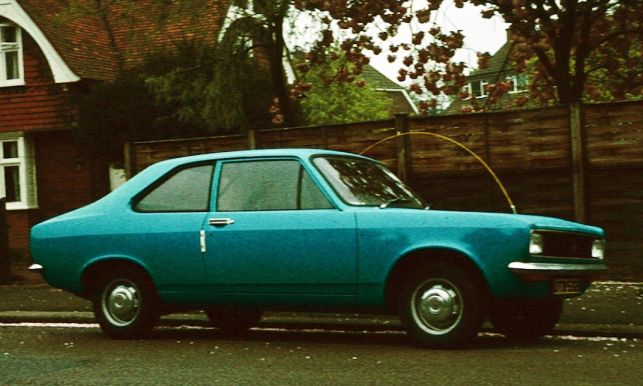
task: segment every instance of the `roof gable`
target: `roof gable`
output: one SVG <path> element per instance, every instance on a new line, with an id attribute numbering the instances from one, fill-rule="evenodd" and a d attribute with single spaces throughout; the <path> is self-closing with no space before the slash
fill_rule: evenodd
<path id="1" fill-rule="evenodd" d="M 217 35 L 226 13 L 229 1 L 219 1 L 213 0 L 198 13 L 182 5 L 180 1 L 164 2 L 165 6 L 152 0 L 133 1 L 126 4 L 119 2 L 110 3 L 103 11 L 98 11 L 92 0 L 16 0 L 43 33 L 68 66 L 81 78 L 100 80 L 114 80 L 123 69 L 131 68 L 142 61 L 147 53 L 164 49 L 171 49 L 180 41 L 195 39 L 214 40 Z"/>
<path id="2" fill-rule="evenodd" d="M 510 55 L 514 45 L 508 40 L 497 52 L 492 55 L 489 61 L 489 64 L 486 68 L 474 71 L 468 78 L 468 80 L 475 80 L 486 79 L 490 77 L 496 77 L 500 73 L 505 73 L 510 71 Z"/>
<path id="3" fill-rule="evenodd" d="M 51 72 L 56 83 L 73 82 L 79 80 L 78 76 L 71 69 L 59 54 L 59 53 L 49 41 L 39 26 L 21 6 L 14 0 L 0 1 L 0 20 L 7 20 L 21 27 L 27 33 L 31 36 L 34 41 L 38 44 L 50 66 Z"/>
<path id="4" fill-rule="evenodd" d="M 389 78 L 371 65 L 367 64 L 362 68 L 362 72 L 360 76 L 364 79 L 369 86 L 376 90 L 387 94 L 392 103 L 391 110 L 391 114 L 404 113 L 415 114 L 419 113 L 417 107 L 413 102 L 406 88 Z"/>
<path id="5" fill-rule="evenodd" d="M 488 66 L 484 69 L 480 69 L 475 71 L 466 78 L 467 84 L 483 81 L 491 83 L 494 83 L 505 78 L 513 73 L 510 62 L 513 45 L 509 38 L 502 47 L 491 56 Z M 492 104 L 490 104 L 487 96 L 478 99 L 477 103 L 487 109 L 492 109 L 497 110 L 513 108 L 515 98 L 509 94 Z M 445 112 L 448 114 L 457 113 L 461 113 L 463 108 L 468 108 L 473 104 L 471 99 L 462 99 L 456 96 Z M 471 96 L 470 98 L 475 98 L 475 96 Z"/>
<path id="6" fill-rule="evenodd" d="M 397 83 L 393 81 L 386 76 L 371 65 L 367 63 L 362 69 L 361 77 L 366 81 L 368 85 L 375 89 L 394 90 L 404 90 L 405 88 Z"/>

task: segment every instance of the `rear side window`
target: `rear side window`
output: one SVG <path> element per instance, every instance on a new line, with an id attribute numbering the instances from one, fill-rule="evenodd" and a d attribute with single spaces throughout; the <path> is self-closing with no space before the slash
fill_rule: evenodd
<path id="1" fill-rule="evenodd" d="M 217 211 L 259 211 L 278 210 L 331 209 L 331 205 L 298 161 L 292 160 L 270 160 L 268 161 L 257 161 L 231 162 L 223 164 L 219 185 L 217 205 Z"/>
<path id="2" fill-rule="evenodd" d="M 213 164 L 195 166 L 182 169 L 172 174 L 150 191 L 143 196 L 135 205 L 135 210 L 143 212 L 197 212 L 209 210 L 210 193 L 213 170 Z"/>

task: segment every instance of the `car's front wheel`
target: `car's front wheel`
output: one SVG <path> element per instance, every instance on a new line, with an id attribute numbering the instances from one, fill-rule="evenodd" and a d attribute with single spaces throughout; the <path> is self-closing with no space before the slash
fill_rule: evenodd
<path id="1" fill-rule="evenodd" d="M 141 270 L 125 268 L 121 271 L 112 271 L 101 276 L 98 281 L 93 299 L 93 308 L 96 319 L 102 329 L 108 336 L 118 339 L 129 339 L 138 338 L 149 334 L 159 320 L 159 302 L 156 290 L 150 278 Z"/>
<path id="2" fill-rule="evenodd" d="M 215 307 L 211 307 L 204 310 L 212 325 L 227 334 L 241 334 L 257 324 L 261 319 L 264 311 L 253 309 L 221 308 Z"/>
<path id="3" fill-rule="evenodd" d="M 469 274 L 456 266 L 447 264 L 437 264 L 430 267 L 424 267 L 415 271 L 409 278 L 403 288 L 402 297 L 399 303 L 399 314 L 402 322 L 410 336 L 420 343 L 428 347 L 447 348 L 459 346 L 466 343 L 480 331 L 485 315 L 485 290 L 476 285 L 477 281 Z"/>
<path id="4" fill-rule="evenodd" d="M 551 298 L 553 299 L 524 299 L 496 300 L 490 312 L 489 319 L 496 331 L 500 332 L 508 338 L 515 340 L 535 340 L 551 332 L 554 328 L 560 318 L 563 308 L 563 299 Z"/>

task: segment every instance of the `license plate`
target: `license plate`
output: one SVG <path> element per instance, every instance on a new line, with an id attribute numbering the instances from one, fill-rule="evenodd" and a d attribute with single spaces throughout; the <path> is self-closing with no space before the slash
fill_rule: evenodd
<path id="1" fill-rule="evenodd" d="M 558 295 L 573 294 L 577 294 L 582 293 L 580 280 L 574 279 L 558 279 L 553 281 L 553 294 Z"/>

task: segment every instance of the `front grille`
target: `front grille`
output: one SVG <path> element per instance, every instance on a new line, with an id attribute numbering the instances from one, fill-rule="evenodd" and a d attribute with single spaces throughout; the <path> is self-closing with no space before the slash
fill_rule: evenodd
<path id="1" fill-rule="evenodd" d="M 596 238 L 592 236 L 581 234 L 558 232 L 542 232 L 544 242 L 542 255 L 552 257 L 577 258 L 592 258 L 592 248 L 593 242 Z"/>

